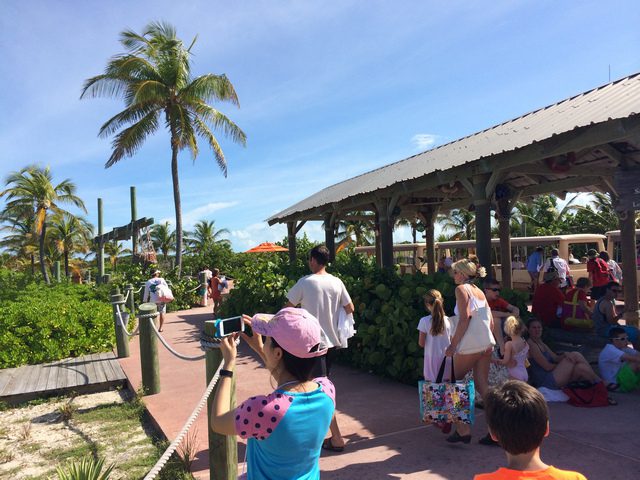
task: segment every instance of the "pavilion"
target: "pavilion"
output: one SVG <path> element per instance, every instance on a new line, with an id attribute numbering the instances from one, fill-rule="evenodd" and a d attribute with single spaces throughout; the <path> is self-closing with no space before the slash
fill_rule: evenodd
<path id="1" fill-rule="evenodd" d="M 636 268 L 635 210 L 640 209 L 640 72 L 449 143 L 330 186 L 266 219 L 269 224 L 287 223 L 290 257 L 295 260 L 295 235 L 306 221 L 324 221 L 327 246 L 333 254 L 335 247 L 334 230 L 338 220 L 375 220 L 377 256 L 382 267 L 393 267 L 393 225 L 398 218 L 420 219 L 425 226 L 428 272 L 435 272 L 434 223 L 437 214 L 460 208 L 474 210 L 476 218 L 476 248 L 480 263 L 491 265 L 491 210 L 495 211 L 498 219 L 502 251 L 510 251 L 509 225 L 512 206 L 517 201 L 526 201 L 538 195 L 553 193 L 562 197 L 569 192 L 607 192 L 612 196 L 620 221 L 625 304 L 625 317 L 629 323 L 638 324 L 638 286 Z M 511 286 L 511 255 L 503 255 L 503 284 Z"/>

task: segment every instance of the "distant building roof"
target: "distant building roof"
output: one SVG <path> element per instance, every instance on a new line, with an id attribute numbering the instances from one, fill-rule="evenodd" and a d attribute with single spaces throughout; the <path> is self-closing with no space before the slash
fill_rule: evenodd
<path id="1" fill-rule="evenodd" d="M 626 118 L 640 113 L 640 73 L 638 73 L 583 93 L 463 138 L 333 185 L 318 192 L 270 217 L 267 221 L 271 224 L 282 222 L 298 216 L 302 219 L 306 212 L 395 185 L 507 152 L 512 152 L 563 133 L 613 120 Z"/>

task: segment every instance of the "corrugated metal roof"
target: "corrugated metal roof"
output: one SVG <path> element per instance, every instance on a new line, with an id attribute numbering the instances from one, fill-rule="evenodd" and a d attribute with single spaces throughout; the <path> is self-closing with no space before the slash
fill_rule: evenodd
<path id="1" fill-rule="evenodd" d="M 640 72 L 633 75 L 583 93 L 458 140 L 330 186 L 314 194 L 271 217 L 267 221 L 273 224 L 286 217 L 362 194 L 373 192 L 403 181 L 411 180 L 498 154 L 513 151 L 578 128 L 611 120 L 624 118 L 640 113 Z"/>

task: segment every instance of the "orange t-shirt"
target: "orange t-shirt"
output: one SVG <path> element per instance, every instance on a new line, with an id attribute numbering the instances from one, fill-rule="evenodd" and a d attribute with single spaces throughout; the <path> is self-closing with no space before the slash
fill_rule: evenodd
<path id="1" fill-rule="evenodd" d="M 501 468 L 492 473 L 480 474 L 474 476 L 474 480 L 525 480 L 529 479 L 544 480 L 587 480 L 585 476 L 577 472 L 572 471 L 560 470 L 550 465 L 547 469 L 534 471 L 523 471 Z"/>

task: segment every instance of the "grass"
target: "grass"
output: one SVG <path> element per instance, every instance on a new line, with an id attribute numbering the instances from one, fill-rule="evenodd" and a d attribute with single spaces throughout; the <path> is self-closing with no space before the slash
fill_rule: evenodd
<path id="1" fill-rule="evenodd" d="M 106 403 L 87 408 L 78 407 L 75 396 L 32 402 L 11 408 L 14 421 L 10 424 L 3 424 L 0 430 L 0 478 L 17 478 L 24 480 L 30 475 L 34 478 L 55 478 L 55 467 L 65 467 L 71 462 L 75 462 L 87 457 L 105 458 L 105 464 L 116 463 L 112 478 L 141 479 L 153 466 L 165 450 L 167 443 L 147 434 L 151 428 L 144 405 L 139 396 L 131 395 L 131 400 L 123 402 Z M 157 478 L 167 480 L 187 480 L 193 478 L 185 467 L 185 463 L 193 461 L 193 454 L 188 447 L 184 460 L 175 454 L 165 466 Z M 21 471 L 28 467 L 39 469 L 37 474 Z M 17 416 L 22 409 L 27 419 Z M 47 417 L 49 421 L 38 421 L 33 419 Z M 55 435 L 64 436 L 64 440 L 56 439 Z"/>

